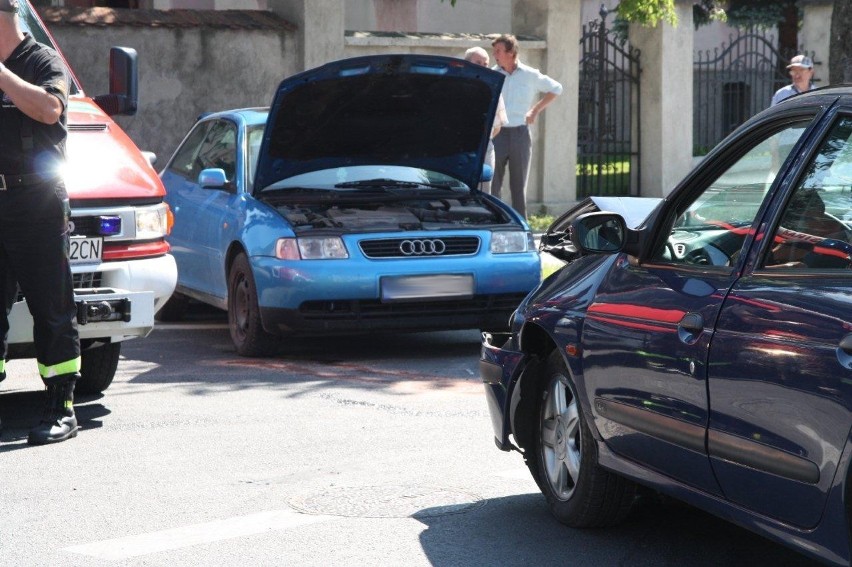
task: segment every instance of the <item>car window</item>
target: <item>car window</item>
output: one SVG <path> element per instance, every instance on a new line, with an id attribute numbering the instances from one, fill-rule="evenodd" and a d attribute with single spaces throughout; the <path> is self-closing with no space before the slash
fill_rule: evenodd
<path id="1" fill-rule="evenodd" d="M 746 236 L 750 231 L 759 210 L 783 163 L 811 121 L 811 119 L 787 125 L 764 138 L 747 151 L 692 200 L 680 209 L 668 238 L 652 256 L 652 260 L 706 266 L 731 266 L 739 255 Z"/>
<path id="2" fill-rule="evenodd" d="M 193 182 L 197 180 L 198 174 L 201 170 L 198 166 L 196 159 L 202 143 L 206 136 L 211 124 L 210 122 L 204 122 L 199 124 L 192 130 L 174 156 L 168 170 Z"/>
<path id="3" fill-rule="evenodd" d="M 254 176 L 256 171 L 257 162 L 264 132 L 264 128 L 263 124 L 258 126 L 252 127 L 247 131 L 248 145 L 248 164 L 249 187 L 253 185 Z"/>
<path id="4" fill-rule="evenodd" d="M 236 125 L 228 121 L 219 120 L 212 125 L 196 157 L 196 161 L 200 170 L 211 168 L 219 168 L 224 170 L 227 179 L 233 182 L 236 170 L 236 144 L 237 134 Z"/>
<path id="5" fill-rule="evenodd" d="M 280 181 L 263 190 L 274 190 L 291 187 L 321 187 L 332 188 L 337 185 L 352 183 L 376 179 L 390 179 L 404 183 L 443 184 L 455 189 L 466 190 L 467 186 L 459 180 L 447 175 L 434 171 L 406 166 L 386 165 L 359 165 L 319 170 L 297 175 Z"/>
<path id="6" fill-rule="evenodd" d="M 764 266 L 779 269 L 846 269 L 852 265 L 852 118 L 843 117 L 834 125 L 787 202 L 780 220 L 773 234 L 773 244 L 764 260 Z"/>

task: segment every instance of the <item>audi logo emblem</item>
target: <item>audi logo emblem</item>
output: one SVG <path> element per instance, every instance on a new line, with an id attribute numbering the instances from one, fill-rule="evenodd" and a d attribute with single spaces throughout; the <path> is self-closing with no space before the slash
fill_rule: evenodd
<path id="1" fill-rule="evenodd" d="M 399 249 L 402 254 L 406 256 L 439 255 L 443 254 L 446 250 L 446 245 L 442 240 L 436 239 L 422 240 L 405 240 L 400 243 Z"/>

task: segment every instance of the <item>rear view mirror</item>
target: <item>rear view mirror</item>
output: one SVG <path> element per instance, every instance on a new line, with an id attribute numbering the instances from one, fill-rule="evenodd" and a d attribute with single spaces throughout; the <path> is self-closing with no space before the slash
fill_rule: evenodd
<path id="1" fill-rule="evenodd" d="M 627 228 L 623 219 L 620 215 L 609 213 L 589 213 L 578 217 L 571 225 L 571 240 L 576 247 L 585 251 L 595 253 L 614 253 L 622 250 L 627 240 Z"/>
<path id="2" fill-rule="evenodd" d="M 198 185 L 204 188 L 214 188 L 219 189 L 228 187 L 228 183 L 226 175 L 223 169 L 219 168 L 209 168 L 201 171 L 198 177 Z"/>

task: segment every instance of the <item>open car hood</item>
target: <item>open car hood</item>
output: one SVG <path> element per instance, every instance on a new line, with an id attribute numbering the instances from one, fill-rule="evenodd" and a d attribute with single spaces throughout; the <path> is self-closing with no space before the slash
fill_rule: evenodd
<path id="1" fill-rule="evenodd" d="M 483 161 L 503 80 L 502 74 L 457 58 L 422 55 L 381 55 L 340 60 L 290 77 L 279 85 L 270 110 L 259 154 L 253 192 L 257 193 L 277 182 L 309 171 L 357 165 L 399 165 L 433 170 L 456 178 L 474 189 L 480 180 Z"/>

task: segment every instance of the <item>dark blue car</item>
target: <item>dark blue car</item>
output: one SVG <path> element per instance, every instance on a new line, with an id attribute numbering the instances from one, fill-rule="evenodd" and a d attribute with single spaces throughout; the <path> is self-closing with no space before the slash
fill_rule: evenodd
<path id="1" fill-rule="evenodd" d="M 612 526 L 629 515 L 640 485 L 678 498 L 832 565 L 850 564 L 852 389 L 852 88 L 828 88 L 795 97 L 754 117 L 720 144 L 634 229 L 618 214 L 579 207 L 576 216 L 560 219 L 543 240 L 556 254 L 562 245 L 569 264 L 548 278 L 516 309 L 509 334 L 485 334 L 480 364 L 498 448 L 520 451 L 556 518 L 572 527 Z"/>

